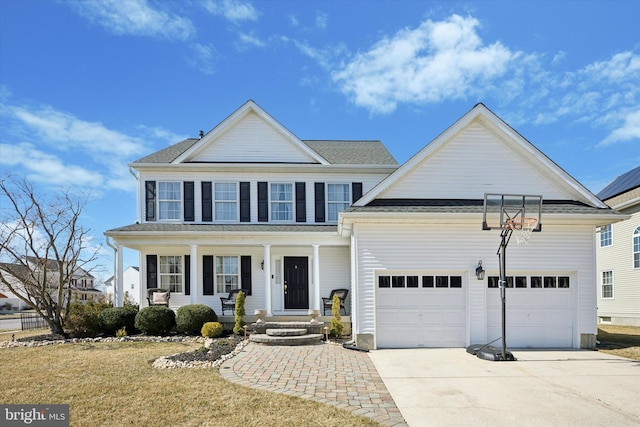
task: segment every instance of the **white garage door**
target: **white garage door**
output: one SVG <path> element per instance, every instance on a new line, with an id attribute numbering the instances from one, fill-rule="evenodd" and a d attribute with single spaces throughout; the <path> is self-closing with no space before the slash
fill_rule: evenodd
<path id="1" fill-rule="evenodd" d="M 466 343 L 466 286 L 461 275 L 398 274 L 388 275 L 383 274 L 376 277 L 376 344 L 378 348 L 452 347 L 464 347 Z"/>
<path id="2" fill-rule="evenodd" d="M 570 275 L 521 275 L 507 278 L 508 286 L 506 296 L 507 316 L 506 314 L 507 346 L 511 348 L 561 348 L 573 346 L 573 295 Z M 488 277 L 487 308 L 487 336 L 489 341 L 501 337 L 501 302 L 499 290 L 492 286 L 497 286 L 497 277 Z M 498 346 L 500 341 L 495 342 Z"/>

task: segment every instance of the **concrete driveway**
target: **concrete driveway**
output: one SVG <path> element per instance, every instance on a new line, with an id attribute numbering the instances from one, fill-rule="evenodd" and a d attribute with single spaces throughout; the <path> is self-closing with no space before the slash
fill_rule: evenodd
<path id="1" fill-rule="evenodd" d="M 399 349 L 395 350 L 375 350 L 368 353 L 378 372 L 409 426 L 640 426 L 640 362 L 613 356 L 596 351 L 582 350 L 547 351 L 543 350 L 511 350 L 518 360 L 514 362 L 498 362 L 483 360 L 469 354 L 463 349 Z"/>

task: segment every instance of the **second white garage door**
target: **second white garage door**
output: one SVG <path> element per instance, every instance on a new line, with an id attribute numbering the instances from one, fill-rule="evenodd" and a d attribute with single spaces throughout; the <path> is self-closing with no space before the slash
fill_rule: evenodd
<path id="1" fill-rule="evenodd" d="M 466 286 L 461 275 L 449 274 L 381 274 L 376 277 L 376 347 L 381 348 L 451 347 L 464 347 L 466 343 Z"/>

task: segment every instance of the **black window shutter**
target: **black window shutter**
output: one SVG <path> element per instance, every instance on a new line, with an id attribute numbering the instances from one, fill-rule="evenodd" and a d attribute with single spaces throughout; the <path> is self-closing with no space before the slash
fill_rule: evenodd
<path id="1" fill-rule="evenodd" d="M 258 222 L 268 222 L 269 218 L 268 211 L 268 182 L 258 182 Z"/>
<path id="2" fill-rule="evenodd" d="M 315 222 L 319 223 L 320 222 L 325 222 L 325 183 L 315 183 Z"/>
<path id="3" fill-rule="evenodd" d="M 184 191 L 184 221 L 195 221 L 194 212 L 194 181 L 186 181 L 183 183 Z"/>
<path id="4" fill-rule="evenodd" d="M 214 295 L 214 271 L 213 256 L 209 255 L 203 255 L 203 295 Z"/>
<path id="5" fill-rule="evenodd" d="M 190 269 L 190 255 L 185 255 L 184 258 L 184 295 L 190 295 L 190 278 L 191 274 Z"/>
<path id="6" fill-rule="evenodd" d="M 209 222 L 213 220 L 212 213 L 212 182 L 208 181 L 202 181 L 201 184 L 202 196 L 201 194 L 202 202 L 202 221 Z"/>
<path id="7" fill-rule="evenodd" d="M 155 215 L 156 197 L 156 181 L 145 181 L 145 199 L 146 221 L 156 221 Z"/>
<path id="8" fill-rule="evenodd" d="M 353 183 L 352 184 L 352 203 L 354 203 L 362 197 L 362 190 L 363 192 L 362 183 L 360 182 L 355 182 Z"/>
<path id="9" fill-rule="evenodd" d="M 157 255 L 146 255 L 146 262 L 147 266 L 146 272 L 147 284 L 147 288 L 158 288 L 157 275 Z"/>
<path id="10" fill-rule="evenodd" d="M 306 222 L 306 184 L 303 182 L 296 182 L 295 185 L 296 209 L 296 222 Z"/>
<path id="11" fill-rule="evenodd" d="M 252 283 L 251 276 L 252 278 L 251 269 L 251 256 L 241 256 L 241 288 L 247 295 L 251 295 L 252 289 Z"/>
<path id="12" fill-rule="evenodd" d="M 250 182 L 240 182 L 240 222 L 250 222 Z"/>

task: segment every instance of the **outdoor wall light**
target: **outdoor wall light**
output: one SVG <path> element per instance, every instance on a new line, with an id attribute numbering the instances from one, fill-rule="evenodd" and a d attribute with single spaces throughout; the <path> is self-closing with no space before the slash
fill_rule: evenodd
<path id="1" fill-rule="evenodd" d="M 479 260 L 478 265 L 475 271 L 476 276 L 478 280 L 483 280 L 485 275 L 485 271 L 482 266 L 482 262 L 483 261 Z"/>
<path id="2" fill-rule="evenodd" d="M 261 261 L 261 269 L 264 270 L 264 261 L 265 260 Z"/>

